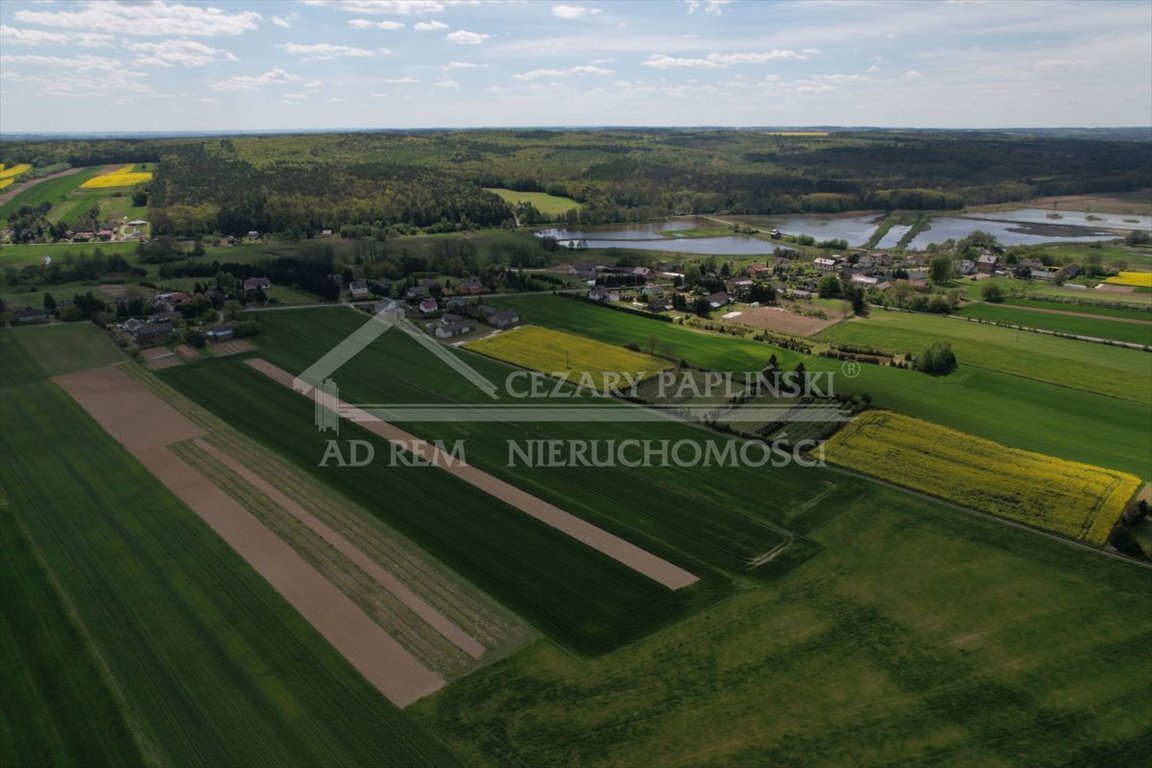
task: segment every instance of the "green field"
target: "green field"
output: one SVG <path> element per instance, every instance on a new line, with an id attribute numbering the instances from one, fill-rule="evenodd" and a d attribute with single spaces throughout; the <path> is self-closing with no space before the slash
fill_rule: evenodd
<path id="1" fill-rule="evenodd" d="M 508 203 L 514 205 L 518 203 L 528 203 L 532 205 L 542 214 L 549 217 L 560 216 L 570 210 L 580 208 L 581 204 L 576 201 L 566 197 L 561 197 L 539 192 L 520 192 L 509 189 L 497 188 L 485 188 L 490 192 L 495 193 Z"/>
<path id="2" fill-rule="evenodd" d="M 41 372 L 12 336 L 34 330 L 0 332 L 3 427 L 0 438 L 4 460 L 2 482 L 9 506 L 1 513 L 18 519 L 27 538 L 12 540 L 4 589 L 21 595 L 5 599 L 5 643 L 27 667 L 17 683 L 6 677 L 1 753 L 9 765 L 79 764 L 324 765 L 397 763 L 416 765 L 455 764 L 441 744 L 374 690 L 269 586 L 207 526 L 142 467 Z M 59 597 L 54 603 L 29 561 L 30 552 Z M 11 637 L 8 621 L 15 622 L 22 638 Z M 69 649 L 80 655 L 61 657 L 47 654 Z M 124 740 L 124 723 L 136 743 Z M 95 658 L 102 686 L 90 667 Z"/>
<path id="3" fill-rule="evenodd" d="M 727 443 L 731 439 L 671 420 L 657 423 L 512 422 L 482 423 L 459 421 L 402 425 L 425 439 L 466 440 L 469 462 L 700 575 L 714 568 L 753 578 L 775 578 L 788 559 L 771 567 L 750 569 L 749 563 L 794 535 L 816 526 L 825 515 L 834 514 L 860 491 L 855 482 L 806 467 L 653 466 L 649 467 L 535 467 L 509 463 L 509 440 L 521 446 L 528 440 L 652 440 Z M 335 374 L 343 396 L 354 402 L 454 404 L 484 402 L 485 397 L 402 334 L 385 334 Z M 261 314 L 262 332 L 256 340 L 263 354 L 287 370 L 300 371 L 367 319 L 365 315 L 342 310 L 318 312 L 277 312 Z M 478 355 L 466 354 L 462 358 L 488 378 L 502 384 L 513 368 Z M 788 558 L 809 556 L 814 548 L 799 536 Z M 625 410 L 633 406 L 601 401 Z"/>
<path id="4" fill-rule="evenodd" d="M 725 593 L 728 584 L 722 579 L 706 579 L 701 583 L 673 593 L 644 576 L 515 509 L 434 468 L 387 466 L 388 443 L 355 426 L 342 427 L 342 437 L 365 439 L 377 447 L 378 462 L 354 471 L 316 466 L 325 451 L 327 438 L 313 427 L 313 403 L 238 361 L 216 361 L 167 369 L 160 378 L 249 437 L 255 439 L 374 514 L 509 607 L 546 634 L 567 647 L 586 653 L 600 652 L 628 642 Z"/>
<path id="5" fill-rule="evenodd" d="M 58 205 L 67 198 L 69 194 L 81 184 L 96 175 L 102 170 L 103 166 L 97 166 L 82 169 L 76 173 L 43 181 L 22 192 L 0 206 L 0 220 L 7 221 L 8 216 L 23 206 L 37 206 L 44 202 L 49 202 L 54 206 Z"/>
<path id="6" fill-rule="evenodd" d="M 877 488 L 815 534 L 825 551 L 778 584 L 748 591 L 635 645 L 594 660 L 576 660 L 543 643 L 453 685 L 410 709 L 450 742 L 474 766 L 849 766 L 1093 766 L 1123 768 L 1143 766 L 1152 747 L 1152 668 L 1142 662 L 1152 635 L 1152 577 L 1146 570 L 1092 556 L 986 520 L 970 518 L 899 492 Z"/>
<path id="7" fill-rule="evenodd" d="M 1103 315 L 1093 318 L 1077 317 L 1049 312 L 1031 311 L 1025 308 L 984 303 L 973 303 L 964 307 L 959 313 L 965 317 L 979 318 L 992 321 L 1048 330 L 1062 333 L 1080 335 L 1152 346 L 1152 316 L 1147 322 L 1140 324 L 1121 322 Z M 1066 305 L 1065 312 L 1080 312 L 1076 305 Z"/>
<path id="8" fill-rule="evenodd" d="M 123 189 L 75 189 L 68 195 L 67 199 L 54 206 L 48 217 L 51 222 L 74 222 L 84 216 L 94 205 L 100 209 L 99 221 L 119 221 L 124 218 L 133 219 L 148 219 L 148 206 L 137 207 L 133 205 L 131 192 Z"/>
<path id="9" fill-rule="evenodd" d="M 116 694 L 93 651 L 59 592 L 12 511 L 0 505 L 0 537 L 5 555 L 5 577 L 0 584 L 0 666 L 5 684 L 5 726 L 0 729 L 0 760 L 6 765 L 140 765 L 144 760 Z M 9 709 L 19 703 L 18 717 Z"/>
<path id="10" fill-rule="evenodd" d="M 1023 307 L 1032 307 L 1040 309 L 1046 309 L 1115 318 L 1140 320 L 1144 322 L 1152 322 L 1152 312 L 1147 309 L 1131 308 L 1116 305 L 1108 306 L 1027 298 L 1016 298 L 1008 297 L 1001 303 L 1006 306 Z M 1104 297 L 1088 297 L 1097 301 L 1105 301 Z"/>
<path id="11" fill-rule="evenodd" d="M 1015 447 L 1152 477 L 1152 456 L 1148 455 L 1148 434 L 1152 433 L 1152 411 L 1145 405 L 972 366 L 946 377 L 930 377 L 907 370 L 865 365 L 856 379 L 837 378 L 838 390 L 870 393 L 874 405 L 932 421 Z M 490 303 L 516 308 L 525 322 L 546 325 L 617 344 L 637 343 L 643 347 L 652 335 L 661 349 L 668 344 L 676 355 L 697 366 L 732 371 L 758 370 L 770 354 L 776 354 L 786 368 L 802 360 L 809 370 L 841 372 L 839 361 L 802 355 L 745 339 L 693 330 L 568 299 L 554 297 L 494 298 Z M 1143 359 L 1137 351 L 1114 350 Z M 1095 346 L 1068 340 L 1068 344 Z"/>
<path id="12" fill-rule="evenodd" d="M 834 341 L 899 353 L 919 354 L 933 340 L 944 340 L 951 343 L 961 367 L 976 366 L 1067 387 L 1152 405 L 1152 391 L 1148 380 L 1152 358 L 1138 351 L 1019 331 L 944 317 L 904 312 L 873 311 L 867 319 L 857 318 L 821 332 L 813 338 L 823 341 Z"/>
<path id="13" fill-rule="evenodd" d="M 56 376 L 123 361 L 127 358 L 111 339 L 107 333 L 91 322 L 71 323 L 21 329 L 11 332 L 12 337 L 40 366 L 48 376 Z"/>

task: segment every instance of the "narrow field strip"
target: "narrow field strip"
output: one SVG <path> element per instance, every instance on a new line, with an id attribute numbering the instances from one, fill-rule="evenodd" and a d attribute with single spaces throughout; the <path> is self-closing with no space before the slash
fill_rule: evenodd
<path id="1" fill-rule="evenodd" d="M 164 447 L 172 443 L 203 437 L 204 431 L 115 365 L 54 379 L 81 407 L 240 554 L 373 685 L 397 706 L 404 706 L 441 688 L 445 681 L 423 665 L 299 555 L 243 507 Z"/>
<path id="2" fill-rule="evenodd" d="M 471 466 L 437 464 L 440 468 L 559 531 L 610 557 L 672 590 L 683 588 L 699 581 L 697 576 L 630 543 L 481 470 Z M 436 461 L 436 450 L 406 432 L 363 411 L 341 402 L 337 405 L 342 412 L 349 413 L 352 421 L 383 438 L 403 444 L 425 461 Z M 245 360 L 248 365 L 287 387 L 292 388 L 293 375 L 263 359 Z"/>
<path id="3" fill-rule="evenodd" d="M 171 445 L 168 449 L 202 475 L 212 478 L 214 484 L 236 501 L 296 552 L 426 667 L 447 680 L 466 674 L 475 664 L 474 660 L 429 626 L 375 580 L 305 525 L 226 466 L 204 452 L 194 441 Z"/>
<path id="4" fill-rule="evenodd" d="M 310 529 L 366 573 L 424 621 L 460 649 L 475 659 L 481 658 L 485 651 L 483 646 L 446 618 L 411 590 L 392 574 L 362 552 L 346 539 L 307 510 L 229 455 L 199 438 L 193 442 L 199 448 L 228 468 Z"/>
<path id="5" fill-rule="evenodd" d="M 530 640 L 535 634 L 529 625 L 467 581 L 433 559 L 419 547 L 356 504 L 304 474 L 212 413 L 138 365 L 126 364 L 121 369 L 209 433 L 202 440 L 231 457 L 319 519 L 322 524 L 338 532 L 354 547 L 376 563 L 382 564 L 420 599 L 486 649 L 483 658 L 462 667 L 436 670 L 450 678 L 503 658 Z M 428 626 L 423 622 L 415 622 L 423 628 Z"/>

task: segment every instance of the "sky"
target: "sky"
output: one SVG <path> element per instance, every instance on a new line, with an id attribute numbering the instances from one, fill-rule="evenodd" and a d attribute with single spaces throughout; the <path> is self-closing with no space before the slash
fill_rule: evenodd
<path id="1" fill-rule="evenodd" d="M 1152 1 L 1048 2 L 1044 0 L 785 1 L 749 0 L 616 0 L 548 2 L 505 0 L 250 0 L 110 2 L 3 0 L 0 4 L 0 132 L 118 132 L 548 126 L 867 126 L 944 128 L 1152 126 Z"/>

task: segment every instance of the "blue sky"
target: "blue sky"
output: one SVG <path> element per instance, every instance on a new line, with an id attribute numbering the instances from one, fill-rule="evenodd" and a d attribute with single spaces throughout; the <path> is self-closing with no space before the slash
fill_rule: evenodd
<path id="1" fill-rule="evenodd" d="M 1059 2 L 998 0 L 769 2 L 754 0 L 674 0 L 575 2 L 444 0 L 301 0 L 85 2 L 3 0 L 0 4 L 0 131 L 125 131 L 591 125 L 856 125 L 925 127 L 1122 126 L 1152 125 L 1152 1 Z"/>

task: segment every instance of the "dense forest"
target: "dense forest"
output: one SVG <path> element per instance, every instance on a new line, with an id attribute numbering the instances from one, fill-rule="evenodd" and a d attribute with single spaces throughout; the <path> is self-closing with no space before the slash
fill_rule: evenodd
<path id="1" fill-rule="evenodd" d="M 788 135 L 755 130 L 644 130 L 435 131 L 181 138 L 37 141 L 10 141 L 0 144 L 0 162 L 82 166 L 120 162 L 160 162 L 149 191 L 154 233 L 183 236 L 242 233 L 253 230 L 305 237 L 327 229 L 358 237 L 416 230 L 433 232 L 501 225 L 513 219 L 506 205 L 483 186 L 547 192 L 574 199 L 583 205 L 566 216 L 586 223 L 634 220 L 675 213 L 766 214 L 874 209 L 947 210 L 977 204 L 1025 200 L 1037 195 L 1123 191 L 1152 186 L 1152 155 L 1145 141 L 974 132 L 846 130 Z"/>

